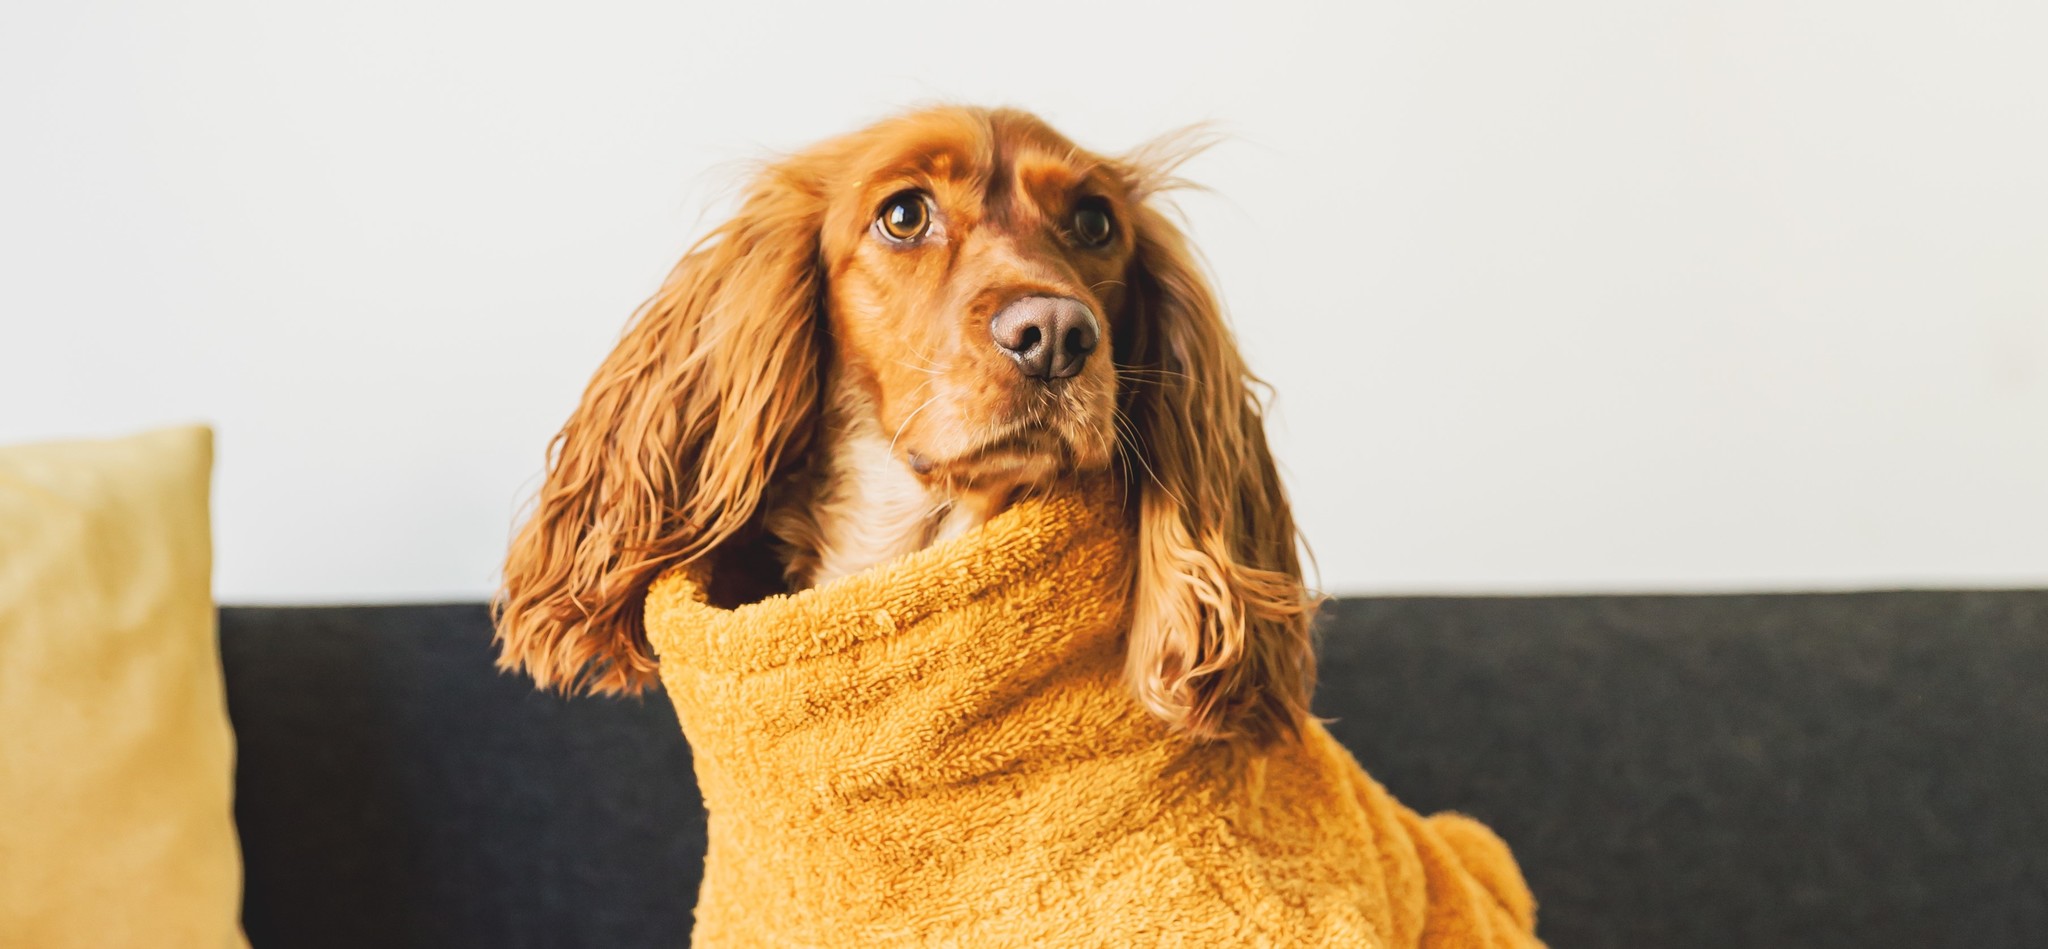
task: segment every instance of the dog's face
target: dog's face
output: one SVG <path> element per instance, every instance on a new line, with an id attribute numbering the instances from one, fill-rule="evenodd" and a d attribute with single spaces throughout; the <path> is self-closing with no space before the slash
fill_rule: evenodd
<path id="1" fill-rule="evenodd" d="M 1124 280 L 1133 253 L 1129 185 L 1108 165 L 1028 116 L 1004 113 L 992 121 L 943 111 L 879 127 L 849 143 L 848 176 L 832 184 L 820 241 L 827 315 L 841 385 L 857 387 L 895 456 L 928 481 L 967 489 L 1029 484 L 1060 472 L 1107 467 L 1115 442 L 1116 371 L 1113 342 L 1126 316 Z"/>

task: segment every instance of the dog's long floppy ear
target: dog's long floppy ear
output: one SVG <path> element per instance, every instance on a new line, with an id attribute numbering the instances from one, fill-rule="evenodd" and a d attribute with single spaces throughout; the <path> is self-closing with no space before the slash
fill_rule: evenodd
<path id="1" fill-rule="evenodd" d="M 1134 211 L 1136 246 L 1130 282 L 1134 307 L 1117 357 L 1127 366 L 1124 405 L 1132 427 L 1125 466 L 1139 501 L 1139 565 L 1125 675 L 1139 698 L 1154 714 L 1195 736 L 1270 741 L 1299 730 L 1307 717 L 1314 672 L 1310 625 L 1316 602 L 1304 585 L 1290 508 L 1266 442 L 1258 382 L 1247 370 L 1215 296 L 1183 234 L 1159 208 L 1142 202 Z"/>
<path id="2" fill-rule="evenodd" d="M 642 612 L 648 585 L 670 565 L 701 560 L 746 530 L 772 477 L 807 444 L 815 419 L 820 388 L 817 320 L 822 292 L 818 237 L 824 203 L 821 187 L 791 163 L 766 169 L 750 184 L 738 214 L 692 248 L 641 310 L 587 388 L 578 407 L 550 445 L 548 471 L 533 513 L 512 542 L 495 608 L 501 668 L 526 670 L 541 687 L 610 693 L 639 691 L 656 681 L 656 662 L 645 636 Z"/>

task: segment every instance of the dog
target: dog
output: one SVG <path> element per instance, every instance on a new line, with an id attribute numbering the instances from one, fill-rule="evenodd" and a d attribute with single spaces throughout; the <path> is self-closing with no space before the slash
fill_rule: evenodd
<path id="1" fill-rule="evenodd" d="M 1118 159 L 1090 153 L 1022 111 L 948 107 L 911 113 L 818 145 L 761 170 L 734 216 L 688 252 L 617 344 L 554 442 L 536 509 L 513 540 L 496 609 L 504 665 L 571 692 L 636 693 L 657 681 L 640 614 L 650 581 L 676 564 L 714 563 L 720 598 L 733 602 L 824 583 L 972 529 L 1021 495 L 1055 480 L 1111 469 L 1125 486 L 1140 541 L 1125 673 L 1134 696 L 1156 716 L 1195 738 L 1270 741 L 1296 732 L 1307 715 L 1315 666 L 1309 628 L 1316 601 L 1303 581 L 1294 521 L 1264 435 L 1261 383 L 1246 369 L 1215 293 L 1161 197 L 1182 184 L 1173 171 L 1203 143 L 1198 135 L 1175 134 Z"/>
<path id="2" fill-rule="evenodd" d="M 513 539 L 495 609 L 501 665 L 565 692 L 629 693 L 665 684 L 692 746 L 711 839 L 692 939 L 699 945 L 1306 945 L 1533 946 L 1534 903 L 1504 843 L 1469 817 L 1416 815 L 1391 799 L 1310 714 L 1313 594 L 1303 579 L 1295 524 L 1264 435 L 1262 385 L 1246 368 L 1214 292 L 1164 201 L 1199 138 L 1175 135 L 1118 158 L 1088 152 L 1025 112 L 943 106 L 900 116 L 766 165 L 753 179 L 733 217 L 691 248 L 626 330 L 553 443 L 535 510 Z"/>

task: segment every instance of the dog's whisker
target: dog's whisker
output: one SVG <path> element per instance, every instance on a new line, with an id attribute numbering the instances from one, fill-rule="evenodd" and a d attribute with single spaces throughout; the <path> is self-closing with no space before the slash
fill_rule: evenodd
<path id="1" fill-rule="evenodd" d="M 1178 504 L 1185 504 L 1162 480 L 1141 451 L 1131 451 L 1126 453 L 1126 457 L 1136 457 L 1150 481 Z M 1138 440 L 1136 426 L 1120 408 L 1112 408 L 1112 418 L 1127 435 L 1134 444 Z"/>
<path id="2" fill-rule="evenodd" d="M 911 355 L 915 358 L 917 362 L 925 367 L 942 371 L 945 367 L 927 353 L 913 352 Z"/>
<path id="3" fill-rule="evenodd" d="M 942 375 L 945 371 L 941 368 L 926 367 L 916 365 L 901 359 L 892 360 L 902 366 L 913 371 L 920 372 L 935 376 Z"/>
<path id="4" fill-rule="evenodd" d="M 922 403 L 908 415 L 904 419 L 892 437 L 889 444 L 888 452 L 893 458 L 896 445 L 901 436 L 913 419 L 926 408 L 933 404 L 943 397 L 943 393 L 936 393 Z"/>
<path id="5" fill-rule="evenodd" d="M 1169 378 L 1186 380 L 1192 378 L 1188 373 L 1159 367 L 1119 366 L 1115 367 L 1117 375 L 1144 378 Z"/>

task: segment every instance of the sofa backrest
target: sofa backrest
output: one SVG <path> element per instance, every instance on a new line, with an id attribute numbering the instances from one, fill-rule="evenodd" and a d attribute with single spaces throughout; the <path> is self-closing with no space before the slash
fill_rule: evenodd
<path id="1" fill-rule="evenodd" d="M 1347 599 L 1325 611 L 1318 710 L 1377 779 L 1416 810 L 1460 809 L 1489 823 L 1512 845 L 1539 900 L 1539 932 L 1556 947 L 2033 946 L 2048 944 L 2048 592 L 1921 592 L 1758 596 Z M 704 844 L 704 819 L 685 747 L 666 699 L 560 699 L 495 670 L 485 608 L 475 605 L 223 609 L 220 636 L 240 754 L 237 809 L 247 868 L 245 927 L 255 947 L 675 946 L 687 933 Z"/>

